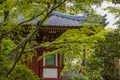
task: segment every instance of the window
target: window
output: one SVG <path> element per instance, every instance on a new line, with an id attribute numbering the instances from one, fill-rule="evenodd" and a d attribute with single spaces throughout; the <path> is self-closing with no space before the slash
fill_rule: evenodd
<path id="1" fill-rule="evenodd" d="M 48 66 L 54 66 L 55 64 L 55 55 L 53 54 L 49 55 L 51 56 L 46 57 L 45 62 L 47 67 Z"/>

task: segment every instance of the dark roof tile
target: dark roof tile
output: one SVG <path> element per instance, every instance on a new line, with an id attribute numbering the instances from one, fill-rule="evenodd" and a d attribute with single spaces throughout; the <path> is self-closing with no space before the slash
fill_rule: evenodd
<path id="1" fill-rule="evenodd" d="M 57 12 L 53 11 L 52 14 L 54 16 L 63 17 L 64 18 L 71 19 L 79 21 L 83 21 L 86 20 L 86 16 L 78 16 L 66 14 L 64 14 Z"/>
<path id="2" fill-rule="evenodd" d="M 76 16 L 64 14 L 57 12 L 53 11 L 51 16 L 49 17 L 47 22 L 46 23 L 47 26 L 82 26 L 78 23 L 81 21 L 87 20 L 86 19 L 86 17 L 84 16 Z"/>
<path id="3" fill-rule="evenodd" d="M 52 16 L 50 17 L 49 17 L 48 21 L 46 23 L 47 26 L 80 26 L 78 21 L 76 20 L 69 19 L 61 17 L 56 16 Z"/>

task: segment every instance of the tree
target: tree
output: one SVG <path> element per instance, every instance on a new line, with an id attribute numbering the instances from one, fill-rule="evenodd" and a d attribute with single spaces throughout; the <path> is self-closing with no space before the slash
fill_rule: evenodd
<path id="1" fill-rule="evenodd" d="M 119 70 L 120 69 L 119 62 L 120 55 L 119 52 L 119 47 L 120 49 L 119 42 L 120 42 L 119 39 L 120 35 L 119 34 L 119 29 L 113 30 L 109 29 L 107 30 L 103 30 L 100 26 L 98 27 L 94 27 L 96 26 L 91 27 L 87 26 L 88 27 L 84 27 L 79 30 L 70 30 L 66 32 L 55 41 L 56 44 L 54 44 L 50 47 L 57 47 L 58 49 L 52 52 L 52 54 L 57 53 L 65 54 L 64 55 L 64 64 L 65 66 L 63 71 L 66 73 L 67 70 L 70 74 L 71 72 L 71 76 L 73 76 L 72 80 L 81 80 L 79 79 L 86 80 L 104 80 L 102 79 L 109 80 L 119 80 L 120 73 Z M 91 34 L 92 32 L 92 35 L 88 35 Z"/>
<path id="2" fill-rule="evenodd" d="M 10 79 L 17 79 L 17 78 L 21 79 L 23 78 L 19 76 L 23 76 L 25 80 L 26 79 L 35 79 L 35 76 L 34 77 L 32 72 L 27 69 L 22 63 L 20 59 L 23 54 L 25 48 L 27 44 L 33 36 L 39 29 L 40 27 L 46 19 L 51 12 L 60 6 L 65 2 L 65 0 L 59 1 L 59 3 L 52 0 L 46 0 L 48 1 L 40 0 L 25 0 L 27 1 L 21 0 L 4 0 L 6 1 L 1 1 L 0 6 L 1 10 L 0 12 L 2 22 L 1 20 L 1 22 L 0 29 L 1 27 L 0 36 L 0 50 L 1 64 L 4 65 L 0 67 L 1 73 L 2 75 L 0 77 L 2 80 L 3 78 Z M 29 22 L 38 17 L 39 17 L 39 20 L 36 27 L 31 31 L 31 33 L 26 36 L 26 38 L 20 35 L 20 30 L 22 29 L 22 25 L 25 23 Z M 17 17 L 19 17 L 19 15 L 23 15 L 25 19 L 25 21 L 19 23 L 17 20 Z M 19 72 L 20 70 L 21 72 L 19 75 L 14 75 Z M 22 73 L 22 72 L 23 71 L 27 72 L 26 73 Z M 21 39 L 25 38 L 24 40 Z M 9 43 L 11 44 L 6 44 Z M 14 72 L 13 70 L 14 68 Z M 10 45 L 12 46 L 9 46 Z M 8 64 L 10 65 L 7 65 Z M 37 77 L 36 79 L 37 80 Z"/>
<path id="3" fill-rule="evenodd" d="M 120 16 L 119 18 L 120 12 L 119 7 L 118 6 L 114 7 L 110 6 L 106 8 L 107 10 L 115 16 L 116 22 L 113 24 L 117 25 L 118 28 L 120 25 L 120 20 L 119 22 Z M 116 4 L 117 6 L 117 3 Z M 119 4 L 118 3 L 118 5 L 119 5 Z"/>
<path id="4" fill-rule="evenodd" d="M 11 77 L 8 79 L 14 78 L 18 75 L 14 75 L 15 71 L 17 71 L 17 66 L 15 69 L 16 63 L 19 68 L 20 71 L 21 69 L 19 66 L 19 65 L 22 66 L 21 61 L 21 56 L 23 56 L 24 50 L 29 48 L 33 45 L 29 43 L 32 38 L 34 38 L 35 33 L 39 30 L 39 28 L 43 25 L 50 13 L 54 10 L 61 11 L 59 12 L 72 13 L 70 14 L 76 13 L 76 14 L 80 12 L 88 13 L 88 12 L 92 13 L 94 11 L 89 7 L 94 4 L 99 4 L 103 1 L 101 0 L 45 0 L 47 1 L 43 0 L 5 0 L 3 1 L 4 0 L 0 1 L 0 9 L 1 7 L 0 14 L 1 18 L 0 27 L 0 57 L 2 57 L 1 60 L 2 60 L 1 63 L 3 66 L 0 67 L 1 72 L 0 73 L 4 75 L 1 75 L 2 79 L 4 77 Z M 33 28 L 29 33 L 29 34 L 24 37 L 21 35 L 20 34 L 20 30 L 24 29 L 22 27 L 24 24 L 33 20 L 35 19 L 38 18 L 37 27 L 33 26 Z M 19 23 L 18 19 L 17 21 L 19 15 L 25 16 L 24 17 L 24 21 Z M 69 3 L 73 5 L 74 6 L 67 6 L 65 5 Z M 5 64 L 11 63 L 10 66 L 9 66 Z M 5 43 L 10 43 L 11 46 L 8 46 L 10 45 Z M 26 71 L 28 70 L 25 67 Z M 81 6 L 78 5 L 80 4 Z M 3 69 L 4 68 L 6 69 Z M 12 76 L 13 75 L 15 76 Z"/>
<path id="5" fill-rule="evenodd" d="M 79 29 L 73 30 L 69 30 L 59 37 L 55 42 L 58 43 L 56 42 L 60 42 L 63 44 L 57 44 L 57 46 L 55 45 L 53 46 L 58 48 L 57 50 L 52 52 L 53 53 L 60 53 L 64 55 L 64 68 L 63 73 L 66 73 L 66 71 L 70 73 L 71 75 L 72 80 L 94 80 L 99 79 L 97 80 L 102 80 L 102 78 L 100 74 L 101 68 L 102 70 L 101 64 L 96 63 L 99 61 L 100 63 L 100 59 L 96 57 L 92 56 L 94 55 L 94 48 L 97 43 L 97 39 L 103 39 L 100 37 L 103 37 L 103 34 L 99 34 L 102 32 L 106 33 L 103 31 L 103 27 L 101 25 L 97 26 L 93 25 L 91 28 L 91 26 L 87 26 Z M 65 43 L 62 43 L 63 42 Z"/>
<path id="6" fill-rule="evenodd" d="M 103 70 L 101 71 L 101 75 L 103 76 L 105 80 L 112 80 L 110 79 L 115 80 L 119 80 L 120 78 L 120 73 L 119 68 L 120 70 L 119 61 L 120 56 L 119 52 L 119 48 L 120 48 L 119 44 L 120 40 L 119 39 L 120 35 L 119 33 L 119 29 L 117 30 L 112 30 L 108 32 L 105 36 L 105 40 L 101 40 L 97 41 L 100 43 L 97 44 L 95 53 L 98 58 L 99 56 L 102 60 L 103 66 Z"/>

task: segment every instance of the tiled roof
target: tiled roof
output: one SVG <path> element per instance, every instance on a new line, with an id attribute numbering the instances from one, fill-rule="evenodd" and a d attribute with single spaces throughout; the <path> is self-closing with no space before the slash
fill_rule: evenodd
<path id="1" fill-rule="evenodd" d="M 83 21 L 87 18 L 84 16 L 76 16 L 72 15 L 64 14 L 57 12 L 53 11 L 52 14 L 54 16 L 56 16 L 69 19 L 80 21 Z"/>
<path id="2" fill-rule="evenodd" d="M 55 16 L 51 16 L 46 23 L 47 26 L 80 26 L 77 20 L 68 19 L 66 18 Z"/>
<path id="3" fill-rule="evenodd" d="M 86 20 L 86 16 L 76 16 L 64 14 L 57 12 L 55 12 L 55 11 L 51 13 L 53 14 L 49 17 L 47 22 L 46 23 L 47 26 L 82 26 L 78 23 L 81 21 L 82 21 Z"/>
<path id="4" fill-rule="evenodd" d="M 51 15 L 48 19 L 46 23 L 45 21 L 45 25 L 48 26 L 63 26 L 61 27 L 65 26 L 69 27 L 70 26 L 74 26 L 79 27 L 83 25 L 80 25 L 80 22 L 84 21 L 87 20 L 85 21 L 90 20 L 94 20 L 92 21 L 97 22 L 97 19 L 95 18 L 92 19 L 90 18 L 91 19 L 87 18 L 88 15 L 77 16 L 73 15 L 65 14 L 53 11 L 51 14 Z M 20 23 L 26 20 L 25 19 L 21 14 L 18 16 L 18 20 L 14 19 L 10 21 L 17 22 L 18 21 Z M 36 25 L 39 20 L 38 18 L 35 19 L 29 22 L 23 24 L 27 24 Z M 106 18 L 104 18 L 108 15 L 104 15 L 103 17 L 103 21 L 101 22 L 99 22 L 105 26 L 108 24 L 109 24 L 109 22 L 105 22 L 106 20 Z M 3 21 L 1 17 L 0 20 L 1 23 Z"/>

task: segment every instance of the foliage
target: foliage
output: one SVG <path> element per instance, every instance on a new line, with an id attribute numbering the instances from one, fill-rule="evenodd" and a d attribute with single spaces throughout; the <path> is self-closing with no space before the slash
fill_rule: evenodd
<path id="1" fill-rule="evenodd" d="M 67 72 L 71 73 L 72 78 L 70 79 L 75 80 L 103 80 L 104 77 L 104 79 L 115 80 L 119 79 L 119 68 L 120 70 L 119 63 L 119 51 L 120 45 L 119 47 L 120 41 L 119 36 L 120 38 L 119 29 L 114 30 L 110 29 L 106 30 L 102 30 L 102 28 L 96 27 L 82 27 L 84 28 L 80 28 L 80 30 L 69 30 L 63 34 L 57 39 L 54 42 L 54 43 L 61 42 L 61 44 L 53 45 L 51 46 L 59 48 L 51 53 L 51 54 L 60 53 L 64 55 L 64 63 L 65 67 L 64 68 L 62 76 L 63 75 Z M 90 34 L 93 33 L 95 33 L 91 35 L 87 35 Z M 48 45 L 50 44 L 48 43 L 47 43 Z"/>
<path id="2" fill-rule="evenodd" d="M 38 80 L 40 80 L 36 77 L 38 76 L 34 76 L 33 72 L 26 67 L 25 65 L 21 64 L 17 65 L 16 67 L 10 75 L 8 77 L 10 78 L 5 78 L 2 74 L 0 77 L 1 80 L 35 80 L 33 79 Z M 3 66 L 2 71 L 4 71 L 4 75 L 6 71 L 7 73 L 7 71 L 10 67 L 10 64 L 9 66 L 10 62 L 9 64 L 7 63 L 6 62 L 6 66 Z M 7 70 L 3 69 L 6 67 Z M 10 61 L 6 61 L 8 62 Z"/>
<path id="3" fill-rule="evenodd" d="M 91 5 L 96 4 L 101 4 L 103 0 L 0 0 L 0 65 L 1 63 L 0 70 L 0 79 L 3 80 L 13 80 L 17 78 L 22 79 L 30 80 L 38 79 L 37 77 L 33 76 L 33 75 L 32 71 L 28 70 L 28 68 L 23 65 L 21 61 L 24 61 L 25 55 L 23 55 L 24 50 L 32 47 L 34 45 L 30 43 L 29 43 L 33 38 L 34 40 L 34 36 L 41 26 L 42 25 L 44 25 L 44 23 L 47 19 L 51 12 L 54 10 L 66 13 L 75 14 L 77 14 L 81 12 L 84 13 L 88 13 L 93 14 L 93 10 L 91 9 Z M 67 57 L 65 57 L 65 64 L 69 66 L 71 63 L 69 65 L 69 59 L 71 59 L 70 61 L 77 59 L 80 61 L 80 67 L 82 63 L 81 59 L 83 60 L 85 57 L 83 57 L 84 52 L 83 54 L 84 49 L 87 49 L 87 52 L 85 52 L 90 54 L 86 54 L 86 59 L 89 60 L 89 57 L 91 57 L 93 51 L 93 47 L 95 46 L 94 42 L 96 42 L 96 38 L 97 40 L 99 36 L 96 37 L 92 36 L 96 34 L 102 29 L 99 27 L 87 27 L 86 25 L 86 27 L 79 30 L 70 30 L 66 32 L 66 33 L 61 36 L 64 36 L 57 39 L 55 40 L 58 41 L 64 41 L 64 43 L 54 47 L 60 48 L 55 52 L 55 53 L 58 51 L 62 53 L 66 53 L 64 56 L 70 55 Z M 22 33 L 24 25 L 28 24 L 29 22 L 29 25 L 33 25 L 33 23 L 32 23 L 34 19 L 38 19 L 38 21 L 36 24 L 36 26 L 32 26 L 32 28 L 31 30 L 27 32 L 25 28 L 25 30 L 27 33 L 26 32 L 24 37 L 23 34 L 25 33 Z M 85 76 L 83 73 L 77 75 L 83 76 L 81 75 L 83 75 L 88 78 L 90 73 L 87 73 L 88 70 L 91 70 L 91 68 L 85 66 L 83 72 L 85 72 Z M 99 73 L 101 69 L 100 67 L 98 71 L 95 70 L 93 74 L 95 73 Z M 28 58 L 30 61 L 33 55 L 32 53 Z M 65 6 L 69 3 L 69 4 L 73 4 L 70 6 Z M 73 42 L 69 43 L 65 43 L 70 41 L 73 40 Z M 75 67 L 77 65 L 76 64 L 71 66 Z M 12 60 L 8 59 L 12 57 Z M 22 59 L 19 59 L 19 57 L 21 58 L 22 55 Z M 8 73 L 9 72 L 9 75 L 5 75 Z M 93 80 L 96 79 L 94 76 Z M 116 0 L 113 1 L 116 3 Z M 93 62 L 91 61 L 91 63 L 95 63 Z M 12 69 L 11 67 L 13 67 L 13 71 Z M 11 71 L 10 73 L 9 71 L 10 69 Z M 88 63 L 85 64 L 88 65 Z M 90 43 L 93 42 L 92 44 Z M 99 58 L 95 59 L 96 60 Z"/>
<path id="4" fill-rule="evenodd" d="M 5 39 L 5 41 L 3 38 L 2 43 L 2 52 L 0 56 L 0 66 L 1 64 L 0 69 L 0 79 L 3 80 L 17 80 L 15 79 L 20 80 L 35 80 L 33 79 L 40 80 L 36 77 L 38 76 L 34 76 L 33 72 L 26 67 L 25 65 L 21 64 L 21 61 L 20 61 L 11 74 L 8 76 L 10 78 L 6 78 L 4 77 L 7 72 L 9 69 L 9 67 L 10 69 L 12 65 L 10 64 L 13 64 L 13 61 L 11 61 L 8 59 L 7 58 L 9 57 L 5 57 L 9 55 L 9 51 L 10 53 L 15 46 L 14 42 L 9 39 Z"/>
<path id="5" fill-rule="evenodd" d="M 2 42 L 2 47 L 3 45 L 2 49 L 2 53 L 4 53 L 4 55 L 8 55 L 8 53 L 12 51 L 12 50 L 15 46 L 14 42 L 10 39 L 3 39 Z M 8 45 L 9 45 L 9 46 L 8 47 Z"/>
<path id="6" fill-rule="evenodd" d="M 120 5 L 120 0 L 112 0 L 114 5 L 115 6 L 109 6 L 106 8 L 104 9 L 107 10 L 115 16 L 116 23 L 115 21 L 114 25 L 116 25 L 118 27 L 120 27 L 120 19 L 119 14 L 120 16 L 120 11 L 119 6 L 120 8 L 119 3 Z"/>
<path id="7" fill-rule="evenodd" d="M 101 39 L 103 40 L 104 33 L 106 33 L 101 26 L 96 26 L 90 27 L 92 26 L 86 26 L 88 27 L 84 27 L 79 29 L 69 30 L 67 31 L 54 41 L 54 42 L 58 43 L 56 42 L 66 42 L 62 44 L 53 45 L 52 47 L 57 47 L 58 49 L 52 52 L 52 54 L 59 53 L 63 54 L 64 56 L 64 67 L 65 65 L 63 72 L 63 76 L 65 72 L 66 74 L 66 71 L 70 71 L 72 78 L 72 80 L 95 80 L 97 79 L 102 80 L 102 78 L 100 74 L 100 72 L 102 69 L 101 64 L 97 64 L 98 63 L 102 60 L 93 56 L 94 54 L 94 46 L 96 45 L 97 41 Z M 101 33 L 102 31 L 102 35 Z M 95 62 L 96 60 L 96 63 Z"/>
<path id="8" fill-rule="evenodd" d="M 82 27 L 84 28 L 80 28 L 80 30 L 69 30 L 62 35 L 57 39 L 56 38 L 56 42 L 58 41 L 62 42 L 62 41 L 66 43 L 64 43 L 59 45 L 58 43 L 57 48 L 60 47 L 57 50 L 52 52 L 52 54 L 59 53 L 64 54 L 64 64 L 65 66 L 63 72 L 62 76 L 63 74 L 67 72 L 71 73 L 72 78 L 70 79 L 75 80 L 98 80 L 109 79 L 115 80 L 119 79 L 119 68 L 120 70 L 119 63 L 119 47 L 120 49 L 119 42 L 119 37 L 120 37 L 119 33 L 119 29 L 115 30 L 107 29 L 109 30 L 103 30 L 98 27 Z M 87 35 L 90 34 L 93 33 L 95 33 L 91 35 Z M 54 47 L 52 46 L 56 47 L 56 45 L 51 46 Z M 72 36 L 71 34 L 72 32 Z M 117 75 L 114 75 L 115 74 Z"/>
<path id="9" fill-rule="evenodd" d="M 120 56 L 119 51 L 120 45 L 120 41 L 119 36 L 120 38 L 119 29 L 117 30 L 110 31 L 106 34 L 105 39 L 106 40 L 98 40 L 99 43 L 96 45 L 95 56 L 100 58 L 102 61 L 100 62 L 104 64 L 102 65 L 104 69 L 101 71 L 101 74 L 104 78 L 109 79 L 115 80 L 119 80 L 120 79 L 119 75 L 120 77 L 119 68 L 120 70 L 119 64 L 119 60 Z"/>

